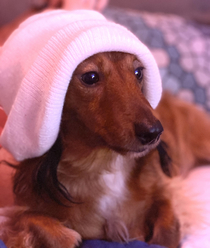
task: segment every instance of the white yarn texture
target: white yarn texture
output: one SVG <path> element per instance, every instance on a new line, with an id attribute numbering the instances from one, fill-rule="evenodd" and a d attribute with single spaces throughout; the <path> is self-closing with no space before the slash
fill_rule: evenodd
<path id="1" fill-rule="evenodd" d="M 145 95 L 152 107 L 156 107 L 161 97 L 162 89 L 160 75 L 155 61 L 151 53 L 145 45 L 126 28 L 112 22 L 106 20 L 104 16 L 97 12 L 89 10 L 79 10 L 73 11 L 55 10 L 36 15 L 28 19 L 19 26 L 0 49 L 0 104 L 3 108 L 8 116 L 8 118 L 0 138 L 1 145 L 7 149 L 18 161 L 43 155 L 46 151 L 50 149 L 58 135 L 64 101 L 67 89 L 73 73 L 76 68 L 82 61 L 91 56 L 100 52 L 115 51 L 131 53 L 136 55 L 143 64 L 145 68 Z"/>

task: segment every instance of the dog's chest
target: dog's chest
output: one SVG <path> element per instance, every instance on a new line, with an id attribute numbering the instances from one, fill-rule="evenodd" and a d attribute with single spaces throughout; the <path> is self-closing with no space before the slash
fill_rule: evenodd
<path id="1" fill-rule="evenodd" d="M 113 213 L 116 209 L 117 210 L 126 198 L 128 192 L 127 191 L 127 186 L 126 188 L 127 180 L 127 176 L 128 174 L 126 168 L 128 165 L 126 160 L 123 156 L 119 155 L 114 159 L 112 160 L 110 166 L 111 170 L 109 171 L 104 171 L 101 176 L 100 180 L 103 188 L 103 193 L 101 197 L 99 199 L 99 208 L 100 210 L 103 214 L 105 218 L 109 218 Z"/>
<path id="2" fill-rule="evenodd" d="M 134 163 L 134 161 L 128 161 L 124 156 L 118 155 L 112 162 L 110 171 L 104 171 L 100 178 L 103 189 L 103 193 L 99 199 L 98 209 L 102 218 L 105 220 L 104 225 L 105 237 L 111 240 L 116 240 L 121 241 L 119 240 L 129 241 L 129 232 L 127 228 L 126 223 L 124 219 L 124 203 L 128 200 L 129 196 L 129 192 L 127 184 L 130 169 Z"/>
<path id="3" fill-rule="evenodd" d="M 78 177 L 74 184 L 69 185 L 66 183 L 65 185 L 74 197 L 81 196 L 84 203 L 71 209 L 71 216 L 74 210 L 75 212 L 74 217 L 79 210 L 82 218 L 79 223 L 74 218 L 70 217 L 70 222 L 74 221 L 74 225 L 77 225 L 77 231 L 85 237 L 88 238 L 97 238 L 99 237 L 108 238 L 112 240 L 119 240 L 118 236 L 122 237 L 122 240 L 127 240 L 128 234 L 127 228 L 122 217 L 124 216 L 123 207 L 129 196 L 128 181 L 129 174 L 135 162 L 135 161 L 115 153 L 110 153 L 102 150 L 85 160 L 88 168 L 102 168 L 91 176 L 90 173 L 86 173 L 85 181 L 80 177 Z M 84 210 L 88 208 L 88 211 L 84 217 Z M 89 224 L 84 226 L 84 218 L 86 219 L 85 223 Z M 82 226 L 79 225 L 83 222 Z M 85 162 L 82 161 L 81 164 Z"/>

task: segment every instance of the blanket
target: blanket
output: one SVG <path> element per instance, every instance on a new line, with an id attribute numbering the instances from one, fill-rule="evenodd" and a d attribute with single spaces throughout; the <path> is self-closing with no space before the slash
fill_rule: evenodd
<path id="1" fill-rule="evenodd" d="M 123 244 L 124 243 L 110 242 L 98 240 L 88 240 L 83 242 L 80 248 L 164 248 L 164 247 L 157 245 L 148 245 L 147 243 L 139 241 L 133 241 L 129 243 Z M 0 248 L 6 248 L 6 247 L 2 241 L 0 239 Z"/>
<path id="2" fill-rule="evenodd" d="M 6 247 L 3 242 L 3 241 L 0 240 L 0 248 L 6 248 Z"/>
<path id="3" fill-rule="evenodd" d="M 128 243 L 124 243 L 110 242 L 98 240 L 87 240 L 82 243 L 81 248 L 164 248 L 164 247 L 157 245 L 148 245 L 147 243 L 139 241 L 133 241 Z"/>

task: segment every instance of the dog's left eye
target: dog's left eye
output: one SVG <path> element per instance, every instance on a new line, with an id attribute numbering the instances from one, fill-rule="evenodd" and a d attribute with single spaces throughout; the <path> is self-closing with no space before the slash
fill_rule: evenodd
<path id="1" fill-rule="evenodd" d="M 144 67 L 139 67 L 135 69 L 134 73 L 137 79 L 137 80 L 142 81 L 143 77 L 143 71 Z"/>
<path id="2" fill-rule="evenodd" d="M 92 85 L 98 82 L 99 80 L 99 76 L 97 72 L 91 71 L 92 72 L 88 72 L 82 75 L 81 78 L 84 83 L 88 85 Z"/>

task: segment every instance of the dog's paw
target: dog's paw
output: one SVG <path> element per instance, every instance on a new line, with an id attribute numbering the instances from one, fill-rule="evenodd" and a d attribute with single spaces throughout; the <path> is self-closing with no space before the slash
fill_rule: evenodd
<path id="1" fill-rule="evenodd" d="M 79 247 L 82 242 L 82 239 L 79 233 L 71 229 L 64 227 L 67 229 L 67 233 L 68 237 L 69 238 L 71 239 L 68 245 L 68 248 L 70 248 Z"/>
<path id="2" fill-rule="evenodd" d="M 8 248 L 32 248 L 41 247 L 45 248 L 49 247 L 54 248 L 73 248 L 79 246 L 81 240 L 81 236 L 75 231 L 66 227 L 60 222 L 53 218 L 48 216 L 30 212 L 25 209 L 16 207 L 0 209 L 0 239 L 2 239 Z"/>

